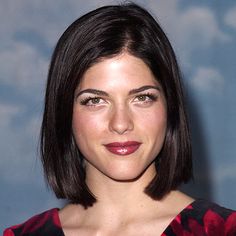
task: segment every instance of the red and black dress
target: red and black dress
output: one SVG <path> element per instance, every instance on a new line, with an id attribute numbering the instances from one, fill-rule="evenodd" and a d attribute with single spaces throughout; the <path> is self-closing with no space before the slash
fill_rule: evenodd
<path id="1" fill-rule="evenodd" d="M 209 202 L 204 200 L 196 200 L 188 206 L 178 214 L 161 235 L 162 236 L 236 236 L 236 212 L 222 207 L 214 203 Z M 33 217 L 24 223 L 16 226 L 11 227 L 5 230 L 3 236 L 47 236 L 45 235 L 54 236 L 65 236 L 62 229 L 58 213 L 59 209 L 52 209 Z"/>

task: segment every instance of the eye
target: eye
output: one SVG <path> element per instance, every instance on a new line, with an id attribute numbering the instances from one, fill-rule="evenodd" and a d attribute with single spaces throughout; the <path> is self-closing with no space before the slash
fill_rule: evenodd
<path id="1" fill-rule="evenodd" d="M 141 102 L 143 103 L 156 101 L 158 97 L 156 96 L 158 95 L 150 94 L 139 94 L 141 95 L 137 95 L 134 100 L 136 102 Z"/>
<path id="2" fill-rule="evenodd" d="M 90 97 L 86 98 L 80 101 L 81 106 L 82 105 L 89 106 L 94 106 L 102 104 L 106 103 L 105 102 L 102 98 L 98 97 Z"/>
<path id="3" fill-rule="evenodd" d="M 151 99 L 146 95 L 140 95 L 136 97 L 138 101 L 145 101 Z"/>

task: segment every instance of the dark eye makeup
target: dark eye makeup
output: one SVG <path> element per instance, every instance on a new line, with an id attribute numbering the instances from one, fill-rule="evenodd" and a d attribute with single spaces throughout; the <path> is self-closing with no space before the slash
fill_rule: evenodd
<path id="1" fill-rule="evenodd" d="M 89 97 L 91 96 L 87 97 L 81 100 L 80 103 L 82 105 L 90 105 L 88 104 L 93 105 L 99 104 L 99 103 L 102 98 L 100 97 Z"/>
<path id="2" fill-rule="evenodd" d="M 142 93 L 137 95 L 136 95 L 133 100 L 133 101 L 138 102 L 144 103 L 148 103 L 157 101 L 158 97 L 158 95 L 151 93 Z M 80 105 L 87 106 L 94 106 L 100 104 L 103 99 L 103 98 L 96 96 L 89 96 L 84 98 L 80 101 Z"/>
<path id="3" fill-rule="evenodd" d="M 134 98 L 137 99 L 139 100 L 137 101 L 144 102 L 157 101 L 158 97 L 156 94 L 150 93 L 143 93 L 138 95 Z"/>

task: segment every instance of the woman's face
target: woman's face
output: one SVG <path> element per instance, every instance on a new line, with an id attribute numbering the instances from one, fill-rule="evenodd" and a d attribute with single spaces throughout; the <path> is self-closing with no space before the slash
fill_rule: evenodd
<path id="1" fill-rule="evenodd" d="M 161 86 L 155 79 L 151 71 L 142 60 L 126 53 L 111 58 L 105 59 L 92 66 L 84 75 L 75 93 L 72 127 L 74 137 L 79 148 L 85 158 L 87 176 L 100 176 L 120 181 L 130 181 L 144 175 L 151 176 L 155 175 L 155 171 L 154 160 L 162 148 L 165 137 L 167 121 L 166 108 L 166 101 Z"/>

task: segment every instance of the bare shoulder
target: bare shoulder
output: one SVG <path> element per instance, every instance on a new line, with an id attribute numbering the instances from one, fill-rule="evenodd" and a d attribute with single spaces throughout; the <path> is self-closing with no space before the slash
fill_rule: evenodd
<path id="1" fill-rule="evenodd" d="M 62 227 L 64 229 L 74 228 L 76 223 L 77 226 L 78 225 L 80 225 L 83 221 L 85 209 L 80 205 L 74 204 L 69 204 L 67 205 L 59 211 L 59 216 Z"/>
<path id="2" fill-rule="evenodd" d="M 194 202 L 194 199 L 189 196 L 178 191 L 172 191 L 164 198 L 160 201 L 158 201 L 154 204 L 152 208 L 153 216 L 152 227 L 153 225 L 153 234 L 158 228 L 160 236 L 161 234 L 182 211 L 192 203 Z"/>
<path id="3" fill-rule="evenodd" d="M 164 210 L 162 211 L 166 212 L 162 215 L 166 215 L 168 218 L 169 216 L 169 223 L 179 214 L 187 207 L 195 201 L 193 198 L 179 191 L 173 191 L 165 198 L 167 199 L 163 200 L 163 206 Z"/>
<path id="4" fill-rule="evenodd" d="M 84 207 L 78 204 L 69 204 L 67 205 L 59 211 L 59 216 L 62 228 L 63 231 L 65 236 L 71 236 L 84 235 L 82 236 L 94 235 L 94 234 L 90 232 L 90 227 L 86 227 L 86 220 L 85 213 L 86 211 Z"/>
<path id="5" fill-rule="evenodd" d="M 177 215 L 184 209 L 192 203 L 193 203 L 195 199 L 179 191 L 173 191 L 164 199 L 163 200 L 163 207 L 168 211 L 174 215 L 176 216 Z"/>

